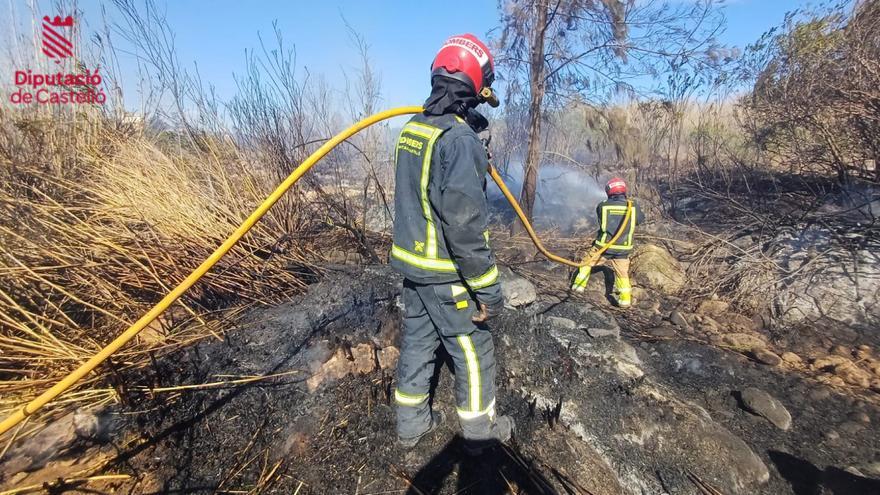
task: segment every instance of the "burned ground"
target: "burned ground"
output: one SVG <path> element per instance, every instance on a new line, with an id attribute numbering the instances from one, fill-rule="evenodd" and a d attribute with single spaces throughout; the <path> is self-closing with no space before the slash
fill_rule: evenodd
<path id="1" fill-rule="evenodd" d="M 736 346 L 712 344 L 713 333 L 703 332 L 690 303 L 667 296 L 643 297 L 644 305 L 624 313 L 606 303 L 598 276 L 585 297 L 574 297 L 557 287 L 542 287 L 535 300 L 504 313 L 493 325 L 499 362 L 499 412 L 513 415 L 517 423 L 516 440 L 477 460 L 463 455 L 453 420 L 409 453 L 395 447 L 393 391 L 394 344 L 399 327 L 399 280 L 387 266 L 342 271 L 311 287 L 307 294 L 288 304 L 251 313 L 220 340 L 204 341 L 125 378 L 132 391 L 145 387 L 154 393 L 128 393 L 129 402 L 104 414 L 117 418 L 111 446 L 91 447 L 107 457 L 106 472 L 127 472 L 134 477 L 116 488 L 133 493 L 173 492 L 382 493 L 524 493 L 537 494 L 700 493 L 699 483 L 727 494 L 877 493 L 878 427 L 880 412 L 874 392 L 822 383 L 804 368 L 760 364 Z M 754 386 L 778 399 L 792 415 L 787 432 L 742 408 L 740 392 Z M 453 418 L 450 372 L 440 363 L 434 404 Z M 743 331 L 750 319 L 717 317 L 731 331 Z M 175 386 L 227 382 L 269 375 L 275 378 L 190 389 Z M 682 326 L 668 322 L 670 311 L 684 312 Z M 869 337 L 848 334 L 851 349 Z M 540 267 L 529 278 L 541 278 Z M 756 322 L 750 331 L 761 334 Z"/>

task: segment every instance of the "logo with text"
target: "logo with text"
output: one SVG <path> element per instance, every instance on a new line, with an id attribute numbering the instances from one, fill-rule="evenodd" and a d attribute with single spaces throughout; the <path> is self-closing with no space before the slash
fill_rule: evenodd
<path id="1" fill-rule="evenodd" d="M 41 50 L 43 54 L 60 66 L 63 61 L 69 58 L 74 60 L 80 69 L 78 72 L 64 72 L 46 73 L 36 72 L 31 69 L 16 70 L 14 74 L 14 83 L 17 89 L 10 95 L 9 100 L 12 104 L 27 105 L 31 104 L 50 105 L 88 104 L 100 105 L 106 102 L 106 96 L 101 88 L 102 78 L 97 68 L 92 72 L 74 57 L 73 31 L 75 22 L 72 16 L 50 18 L 45 15 L 42 20 Z"/>

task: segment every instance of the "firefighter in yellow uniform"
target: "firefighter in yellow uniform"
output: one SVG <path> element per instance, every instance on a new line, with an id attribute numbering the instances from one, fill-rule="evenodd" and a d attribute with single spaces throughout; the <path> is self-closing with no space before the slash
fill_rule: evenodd
<path id="1" fill-rule="evenodd" d="M 622 308 L 630 307 L 632 303 L 632 288 L 629 276 L 629 255 L 633 247 L 633 239 L 636 226 L 646 221 L 643 212 L 633 201 L 627 199 L 627 185 L 622 178 L 613 178 L 606 184 L 605 191 L 608 198 L 599 204 L 596 210 L 599 227 L 596 238 L 586 258 L 594 260 L 593 264 L 579 268 L 571 288 L 579 293 L 585 290 L 593 266 L 611 266 L 615 276 L 614 289 L 618 306 Z M 633 208 L 628 220 L 624 222 L 628 208 Z M 618 232 L 621 232 L 613 244 L 609 244 Z M 595 259 L 602 248 L 606 248 L 599 258 Z"/>

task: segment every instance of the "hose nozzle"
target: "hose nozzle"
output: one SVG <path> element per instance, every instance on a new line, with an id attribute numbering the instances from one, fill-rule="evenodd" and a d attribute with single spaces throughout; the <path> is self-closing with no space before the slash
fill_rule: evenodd
<path id="1" fill-rule="evenodd" d="M 496 95 L 490 87 L 484 87 L 480 92 L 480 96 L 484 102 L 488 103 L 491 107 L 495 108 L 499 106 L 499 101 Z"/>

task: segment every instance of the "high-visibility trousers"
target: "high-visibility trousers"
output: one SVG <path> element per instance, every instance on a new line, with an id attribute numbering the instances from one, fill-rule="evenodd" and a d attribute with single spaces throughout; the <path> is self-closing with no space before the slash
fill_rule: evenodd
<path id="1" fill-rule="evenodd" d="M 578 292 L 583 292 L 587 285 L 591 272 L 592 266 L 610 266 L 615 276 L 614 285 L 614 292 L 619 307 L 629 307 L 632 303 L 632 288 L 629 276 L 629 267 L 630 263 L 628 258 L 607 258 L 602 256 L 591 266 L 586 266 L 579 268 L 572 285 L 572 289 Z M 587 258 L 594 258 L 592 250 Z"/>
<path id="2" fill-rule="evenodd" d="M 436 352 L 442 344 L 453 360 L 455 377 L 454 390 L 458 414 L 464 438 L 476 440 L 490 438 L 491 427 L 495 420 L 495 362 L 493 338 L 487 327 L 471 322 L 476 310 L 476 301 L 462 284 L 418 284 L 405 279 L 402 294 L 404 313 L 395 395 L 398 435 L 402 438 L 415 438 L 426 432 L 431 425 L 430 384 L 437 362 Z"/>

